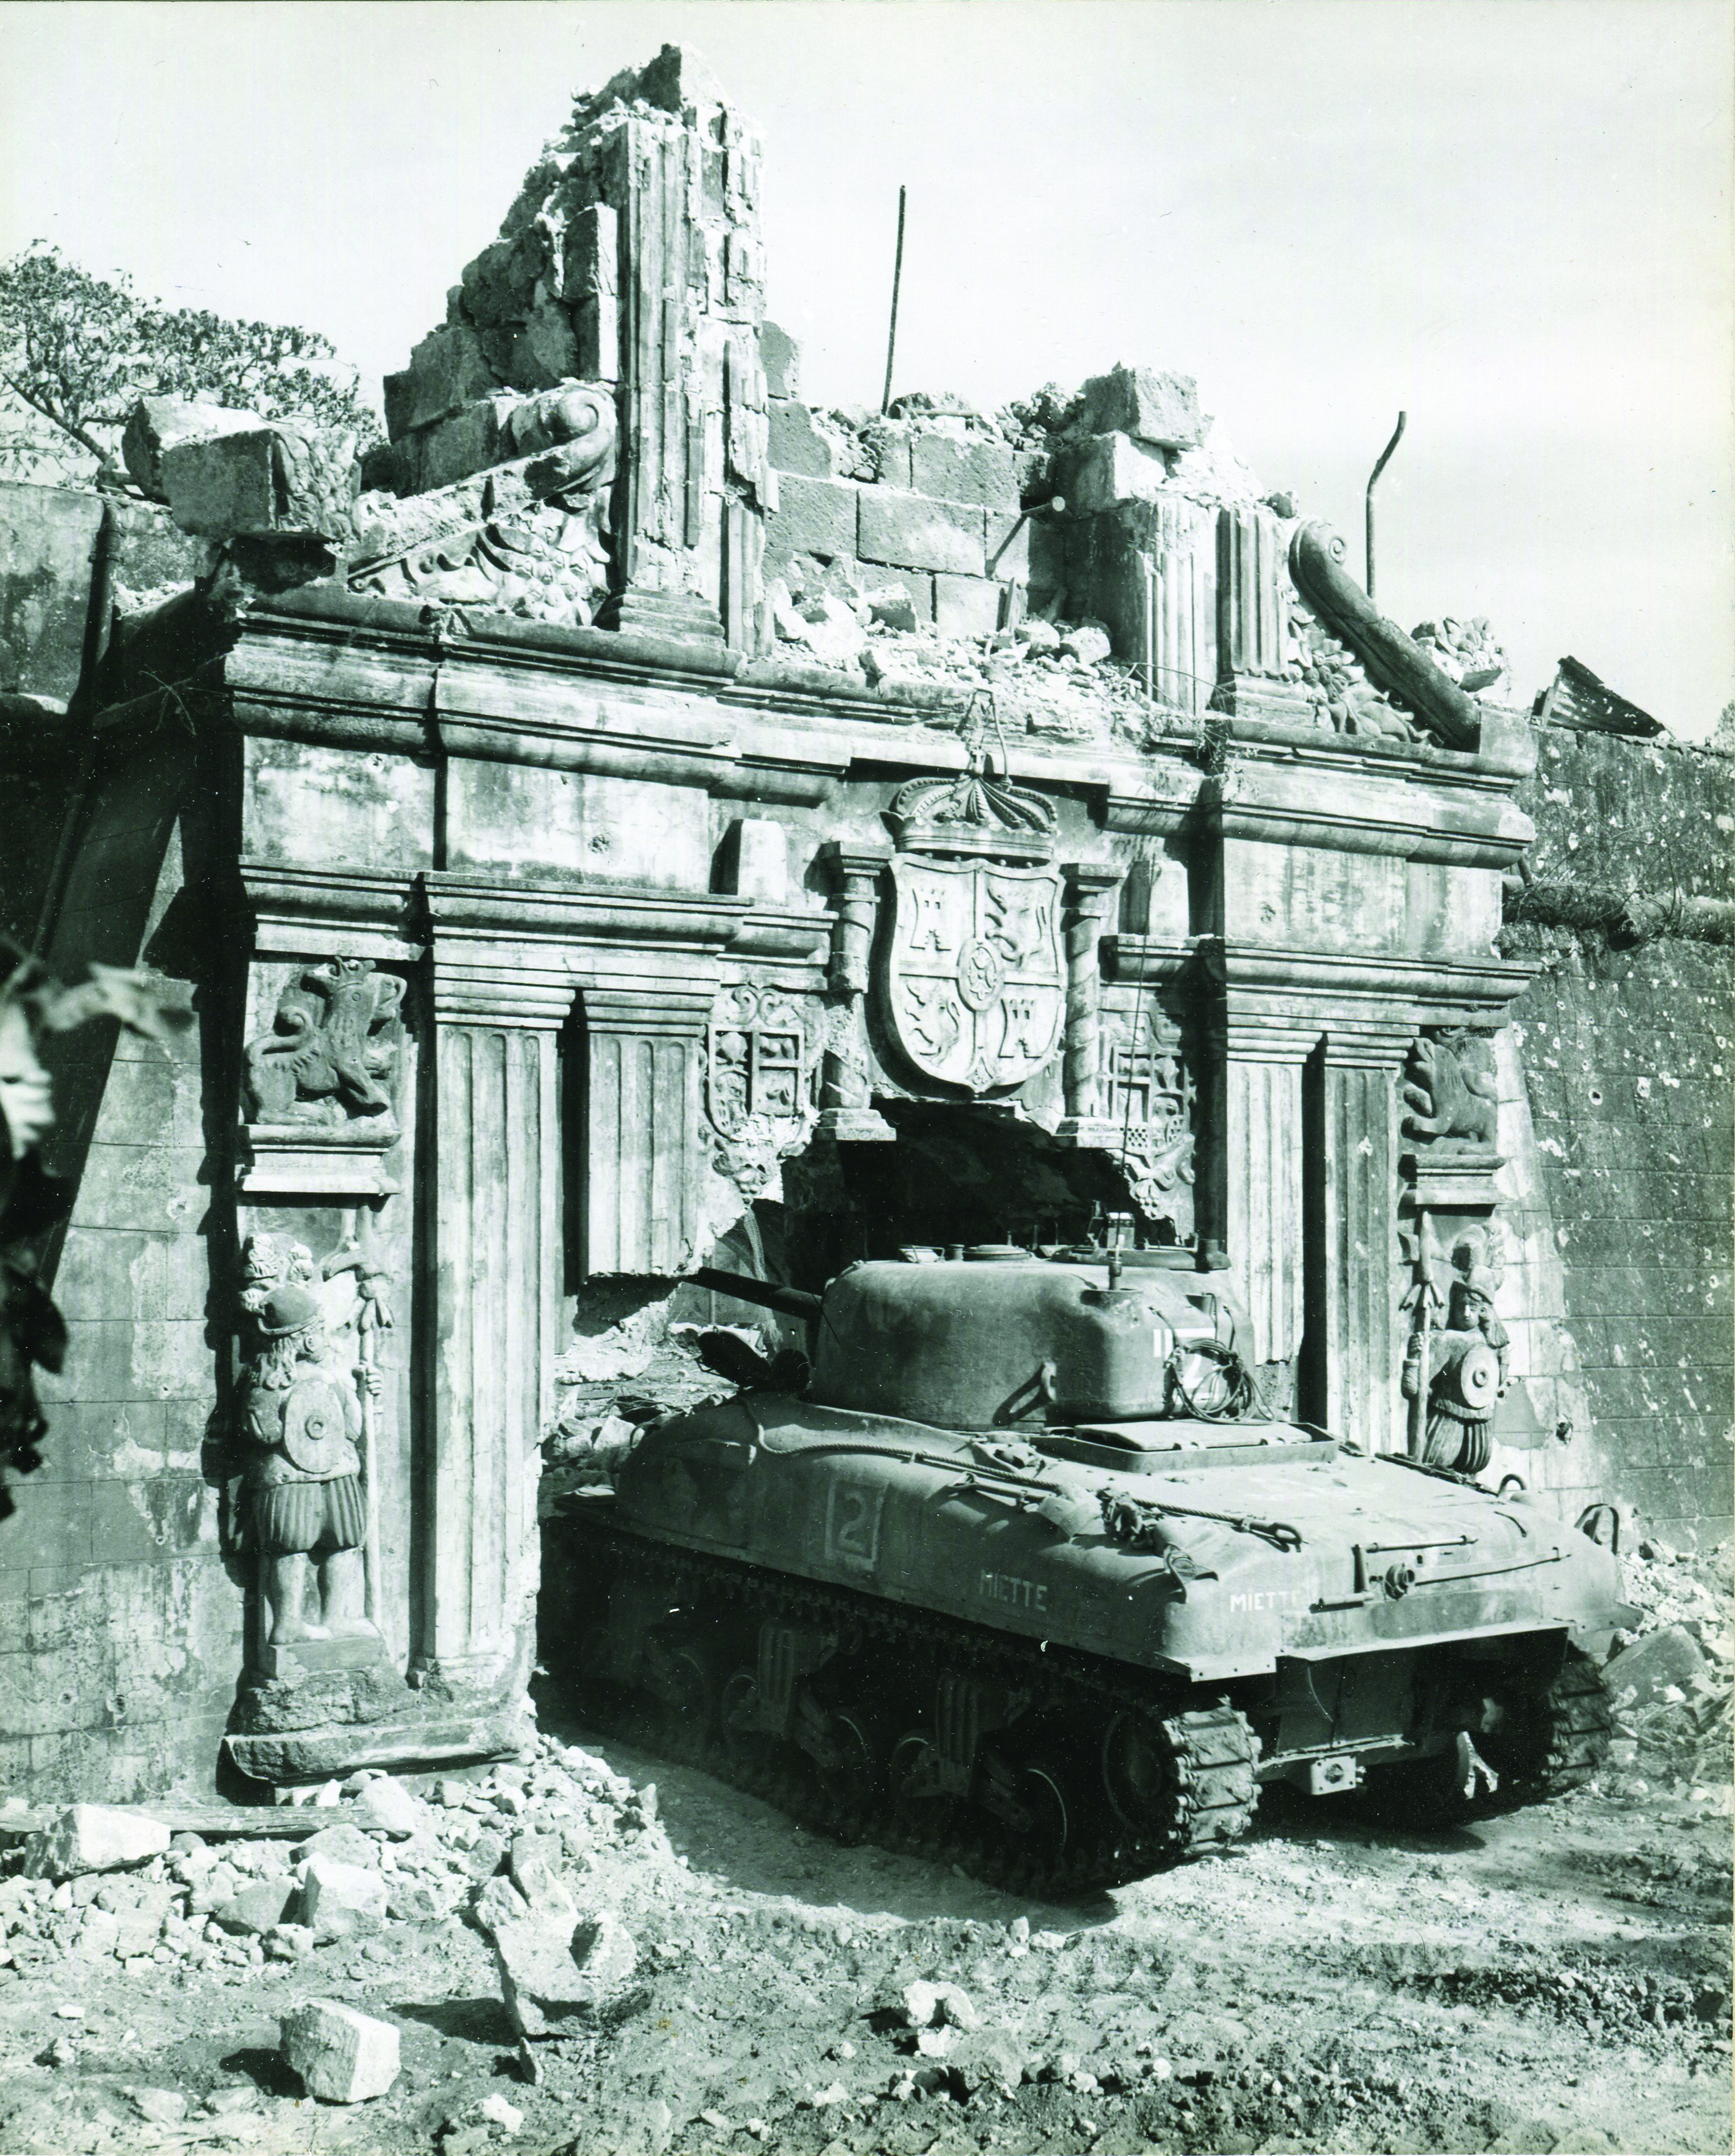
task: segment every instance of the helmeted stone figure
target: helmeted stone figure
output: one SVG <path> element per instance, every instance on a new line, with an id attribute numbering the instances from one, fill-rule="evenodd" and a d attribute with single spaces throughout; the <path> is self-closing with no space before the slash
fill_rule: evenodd
<path id="1" fill-rule="evenodd" d="M 350 1369 L 332 1352 L 317 1293 L 307 1281 L 280 1276 L 254 1309 L 259 1338 L 244 1372 L 239 1403 L 239 1434 L 250 1455 L 247 1474 L 252 1532 L 260 1558 L 262 1589 L 268 1611 L 267 1644 L 277 1647 L 307 1640 L 365 1636 L 373 1630 L 363 1613 L 367 1504 L 357 1443 L 363 1428 L 358 1382 L 377 1396 L 379 1374 L 364 1363 Z M 275 1255 L 249 1246 L 249 1275 L 255 1279 Z M 317 1620 L 311 1620 L 305 1604 L 310 1569 L 318 1590 Z M 285 1271 L 298 1270 L 292 1249 Z"/>
<path id="2" fill-rule="evenodd" d="M 1495 1277 L 1490 1268 L 1473 1263 L 1453 1278 L 1445 1327 L 1438 1331 L 1416 1330 L 1410 1335 L 1401 1378 L 1404 1394 L 1413 1400 L 1426 1384 L 1425 1461 L 1473 1475 L 1487 1466 L 1491 1450 L 1491 1425 L 1496 1405 L 1509 1383 L 1509 1335 L 1494 1312 Z"/>

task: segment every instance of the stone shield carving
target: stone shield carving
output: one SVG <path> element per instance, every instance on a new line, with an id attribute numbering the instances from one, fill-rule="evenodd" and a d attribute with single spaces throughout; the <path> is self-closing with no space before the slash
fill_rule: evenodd
<path id="1" fill-rule="evenodd" d="M 733 1142 L 752 1137 L 772 1142 L 793 1135 L 799 1128 L 806 1106 L 807 1046 L 801 1014 L 793 1003 L 773 992 L 742 987 L 723 992 L 709 1029 L 706 1080 L 706 1111 L 719 1136 Z"/>
<path id="2" fill-rule="evenodd" d="M 905 856 L 892 862 L 896 914 L 886 963 L 884 1007 L 888 1024 L 906 1060 L 926 1077 L 978 1092 L 1019 1085 L 1046 1067 L 1060 1045 L 1065 1013 L 1065 977 L 1060 932 L 1060 878 L 1051 870 Z"/>

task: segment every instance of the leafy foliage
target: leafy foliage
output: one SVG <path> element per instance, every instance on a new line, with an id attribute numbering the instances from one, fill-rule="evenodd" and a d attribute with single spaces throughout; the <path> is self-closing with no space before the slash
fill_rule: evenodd
<path id="1" fill-rule="evenodd" d="M 0 414 L 8 424 L 0 445 L 0 467 L 10 466 L 14 476 L 33 476 L 44 464 L 109 462 L 135 402 L 146 394 L 198 398 L 271 418 L 289 418 L 355 434 L 361 447 L 378 438 L 380 429 L 328 340 L 316 331 L 290 326 L 231 321 L 204 311 L 169 308 L 137 297 L 128 280 L 103 280 L 65 259 L 56 248 L 38 244 L 0 265 Z"/>

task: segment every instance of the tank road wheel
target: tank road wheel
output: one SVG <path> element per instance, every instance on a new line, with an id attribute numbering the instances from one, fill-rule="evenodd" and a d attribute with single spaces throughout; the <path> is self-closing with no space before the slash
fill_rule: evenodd
<path id="1" fill-rule="evenodd" d="M 645 1645 L 649 1689 L 655 1700 L 662 1744 L 676 1756 L 695 1761 L 702 1757 L 715 1727 L 717 1703 L 717 1688 L 712 1656 L 705 1643 L 685 1633 L 653 1634 Z"/>
<path id="2" fill-rule="evenodd" d="M 725 1752 L 736 1774 L 751 1784 L 762 1779 L 773 1766 L 778 1743 L 773 1734 L 760 1727 L 761 1695 L 756 1671 L 744 1666 L 731 1673 L 723 1685 L 720 1697 L 719 1722 Z"/>
<path id="3" fill-rule="evenodd" d="M 983 1755 L 977 1787 L 978 1802 L 1000 1827 L 1008 1830 L 1017 1851 L 1047 1870 L 1059 1863 L 1073 1838 L 1073 1820 L 1062 1774 L 1057 1768 L 1033 1755 L 1014 1756 L 991 1750 Z"/>
<path id="4" fill-rule="evenodd" d="M 826 1813 L 839 1832 L 854 1830 L 876 1809 L 883 1792 L 885 1779 L 883 1742 L 878 1739 L 870 1716 L 846 1705 L 833 1711 L 826 1723 L 827 1758 L 814 1761 L 814 1772 Z"/>
<path id="5" fill-rule="evenodd" d="M 1105 1794 L 1118 1822 L 1139 1838 L 1155 1842 L 1172 1863 L 1219 1847 L 1245 1833 L 1259 1798 L 1255 1771 L 1256 1742 L 1245 1717 L 1223 1703 L 1163 1718 L 1145 1712 L 1125 1710 L 1113 1716 L 1104 1734 L 1101 1758 Z"/>
<path id="6" fill-rule="evenodd" d="M 899 1740 L 892 1749 L 887 1769 L 887 1787 L 891 1811 L 901 1829 L 931 1851 L 942 1840 L 952 1824 L 956 1809 L 954 1800 L 944 1786 L 941 1755 L 932 1740 L 922 1732 L 911 1732 Z"/>

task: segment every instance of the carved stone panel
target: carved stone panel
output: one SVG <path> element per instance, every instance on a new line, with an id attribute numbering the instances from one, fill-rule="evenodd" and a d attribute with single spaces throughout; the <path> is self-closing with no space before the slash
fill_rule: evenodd
<path id="1" fill-rule="evenodd" d="M 1195 1234 L 1193 1085 L 1182 1056 L 1178 1036 L 1160 1013 L 1113 1014 L 1105 1021 L 1101 1094 L 1108 1143 L 1122 1161 L 1132 1194 L 1147 1219 L 1168 1222 L 1177 1242 L 1191 1243 Z"/>
<path id="2" fill-rule="evenodd" d="M 397 1186 L 383 1170 L 383 1158 L 401 1135 L 393 1101 L 403 1045 L 400 1014 L 406 983 L 398 976 L 377 973 L 372 959 L 342 956 L 296 971 L 277 997 L 270 1028 L 246 1045 L 242 1103 L 246 1119 L 246 1152 L 237 1181 L 249 1196 L 282 1194 L 361 1197 L 388 1195 Z"/>
<path id="3" fill-rule="evenodd" d="M 748 1199 L 764 1189 L 781 1159 L 803 1142 L 813 1122 L 810 1028 L 801 1005 L 776 990 L 742 985 L 723 989 L 714 1009 L 706 1038 L 705 1105 L 713 1134 L 713 1163 Z"/>
<path id="4" fill-rule="evenodd" d="M 1054 870 L 903 856 L 892 864 L 897 909 L 886 964 L 884 1014 L 902 1053 L 924 1076 L 978 1092 L 1018 1086 L 1047 1067 L 1060 1045 L 1065 1007 L 1065 981 L 1059 932 L 1060 880 Z"/>

